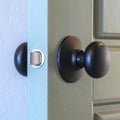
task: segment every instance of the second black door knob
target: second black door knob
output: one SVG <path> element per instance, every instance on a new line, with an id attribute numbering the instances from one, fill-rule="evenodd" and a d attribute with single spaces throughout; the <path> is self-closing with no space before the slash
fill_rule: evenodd
<path id="1" fill-rule="evenodd" d="M 17 70 L 21 75 L 26 76 L 27 76 L 27 42 L 23 43 L 19 46 L 18 47 L 15 52 L 14 59 L 14 63 Z"/>

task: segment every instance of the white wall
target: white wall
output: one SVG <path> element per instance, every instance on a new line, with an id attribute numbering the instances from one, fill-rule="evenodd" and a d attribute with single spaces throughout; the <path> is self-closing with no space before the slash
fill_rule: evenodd
<path id="1" fill-rule="evenodd" d="M 27 120 L 27 78 L 20 75 L 16 70 L 14 64 L 14 54 L 16 47 L 20 45 L 23 41 L 27 41 L 27 0 L 0 0 L 0 120 Z"/>

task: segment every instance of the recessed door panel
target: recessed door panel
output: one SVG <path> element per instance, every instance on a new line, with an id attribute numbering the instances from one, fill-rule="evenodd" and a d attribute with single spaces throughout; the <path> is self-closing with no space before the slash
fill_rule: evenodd
<path id="1" fill-rule="evenodd" d="M 117 100 L 117 102 L 120 98 L 120 92 L 119 94 L 120 89 L 120 85 L 119 87 L 120 81 L 120 63 L 119 65 L 120 59 L 120 48 L 119 46 L 117 47 L 118 46 L 114 47 L 113 46 L 109 47 L 109 48 L 111 52 L 111 64 L 110 69 L 107 75 L 102 78 L 98 80 L 94 80 L 94 99 L 95 101 L 99 101 L 99 103 L 101 99 L 101 103 L 103 101 L 113 101 Z"/>
<path id="2" fill-rule="evenodd" d="M 95 114 L 94 119 L 95 120 L 120 120 L 120 111 L 118 109 L 117 111 L 113 111 L 101 112 Z"/>
<path id="3" fill-rule="evenodd" d="M 109 48 L 111 52 L 111 64 L 110 69 L 107 75 L 102 78 L 98 80 L 94 80 L 93 87 L 93 99 L 95 104 L 98 103 L 105 103 L 103 104 L 112 103 L 110 102 L 115 103 L 120 101 L 120 93 L 119 95 L 120 87 L 119 88 L 120 80 L 120 67 L 119 63 L 120 59 L 120 38 L 120 24 L 119 26 L 120 16 L 119 12 L 120 10 L 120 1 L 118 0 L 94 0 L 94 20 L 93 24 L 94 32 L 94 36 L 95 34 L 94 40 L 101 40 L 105 42 Z"/>
<path id="4" fill-rule="evenodd" d="M 120 13 L 119 15 L 120 7 L 120 0 L 94 0 L 94 34 L 96 38 L 106 38 L 113 39 L 111 38 L 119 39 L 120 37 L 120 22 L 119 24 L 120 18 Z"/>

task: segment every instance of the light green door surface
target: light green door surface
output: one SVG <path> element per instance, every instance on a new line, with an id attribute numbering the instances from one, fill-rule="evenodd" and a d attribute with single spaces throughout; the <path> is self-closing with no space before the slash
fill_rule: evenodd
<path id="1" fill-rule="evenodd" d="M 49 62 L 48 67 L 48 97 L 49 95 L 48 102 L 48 120 L 92 120 L 92 82 L 90 77 L 83 71 L 83 72 L 82 76 L 78 82 L 74 83 L 68 83 L 64 82 L 62 78 L 60 76 L 57 69 L 56 56 L 58 47 L 60 43 L 63 38 L 69 35 L 73 35 L 79 37 L 82 42 L 83 47 L 85 48 L 92 40 L 92 9 L 93 7 L 92 0 L 49 0 L 48 8 L 49 13 L 48 18 L 48 58 Z"/>
<path id="2" fill-rule="evenodd" d="M 46 0 L 29 0 L 28 5 L 28 120 L 47 120 L 48 112 L 48 59 L 48 50 L 47 52 L 48 46 L 48 21 L 48 1 Z M 30 52 L 35 49 L 38 49 L 44 53 L 45 60 L 44 64 L 40 67 L 38 68 L 34 68 L 30 65 L 29 61 L 30 56 Z"/>
<path id="3" fill-rule="evenodd" d="M 120 24 L 119 26 L 120 15 L 118 14 L 120 9 L 119 5 L 120 1 L 118 0 L 100 0 L 33 0 L 29 0 L 29 19 L 28 48 L 28 52 L 34 49 L 40 49 L 44 53 L 45 57 L 45 61 L 42 67 L 35 69 L 28 64 L 28 92 L 29 99 L 28 106 L 28 119 L 31 120 L 106 120 L 106 116 L 110 120 L 114 120 L 119 119 L 120 111 L 119 113 L 120 107 L 120 92 L 119 94 L 120 89 L 119 85 L 120 81 L 119 73 L 120 69 L 119 62 L 120 56 L 119 58 L 120 44 L 119 40 L 120 38 Z M 110 49 L 111 55 L 112 57 L 110 70 L 106 76 L 102 78 L 97 80 L 92 78 L 83 70 L 82 77 L 77 82 L 73 83 L 66 83 L 61 77 L 58 71 L 57 66 L 57 52 L 60 42 L 69 35 L 77 36 L 82 41 L 83 50 L 93 41 L 101 41 L 105 43 Z"/>

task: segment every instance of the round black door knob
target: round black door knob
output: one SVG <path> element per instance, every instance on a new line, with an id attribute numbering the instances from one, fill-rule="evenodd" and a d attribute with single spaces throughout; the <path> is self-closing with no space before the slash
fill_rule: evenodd
<path id="1" fill-rule="evenodd" d="M 17 70 L 21 75 L 26 76 L 27 76 L 27 42 L 23 43 L 19 46 L 18 47 L 15 52 L 14 59 L 14 63 Z"/>
<path id="2" fill-rule="evenodd" d="M 72 36 L 68 36 L 62 41 L 59 47 L 57 55 L 57 63 L 60 74 L 65 81 L 71 83 L 77 81 L 81 76 L 82 72 L 82 68 L 84 67 L 86 71 L 91 77 L 96 78 L 100 78 L 104 76 L 108 71 L 110 64 L 111 57 L 110 52 L 106 45 L 104 43 L 97 41 L 90 43 L 84 52 L 81 47 L 81 42 L 78 37 Z"/>

